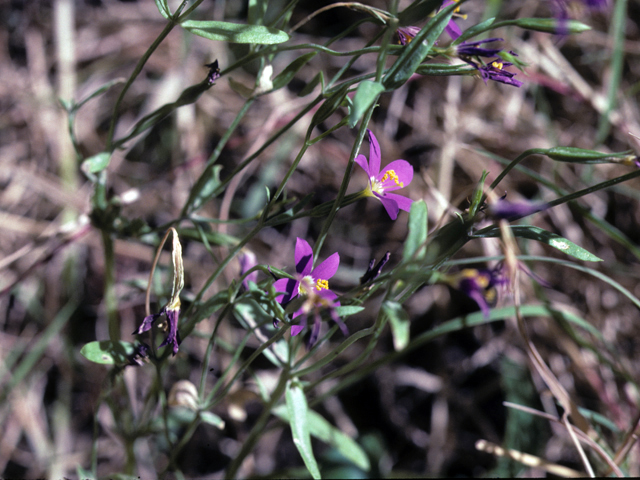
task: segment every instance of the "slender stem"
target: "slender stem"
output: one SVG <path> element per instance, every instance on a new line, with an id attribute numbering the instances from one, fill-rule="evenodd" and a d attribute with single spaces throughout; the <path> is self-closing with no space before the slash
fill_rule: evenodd
<path id="1" fill-rule="evenodd" d="M 118 313 L 118 303 L 115 290 L 115 261 L 114 244 L 113 239 L 110 233 L 103 230 L 101 230 L 104 249 L 105 268 L 104 279 L 104 299 L 108 325 L 109 336 L 111 341 L 115 342 L 120 340 L 120 323 Z"/>

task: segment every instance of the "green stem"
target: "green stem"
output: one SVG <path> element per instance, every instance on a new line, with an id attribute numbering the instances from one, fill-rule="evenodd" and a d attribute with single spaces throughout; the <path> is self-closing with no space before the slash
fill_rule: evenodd
<path id="1" fill-rule="evenodd" d="M 120 340 L 120 322 L 118 314 L 118 303 L 115 288 L 115 263 L 114 242 L 111 233 L 101 230 L 104 249 L 105 266 L 104 283 L 104 297 L 105 307 L 108 324 L 109 337 L 112 342 L 116 342 Z"/>

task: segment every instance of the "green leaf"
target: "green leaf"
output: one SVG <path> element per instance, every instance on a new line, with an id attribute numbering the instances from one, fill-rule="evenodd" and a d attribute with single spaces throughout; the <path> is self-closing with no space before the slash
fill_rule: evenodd
<path id="1" fill-rule="evenodd" d="M 263 24 L 263 20 L 265 16 L 267 10 L 268 0 L 249 0 L 248 5 L 248 23 L 254 25 L 258 25 Z"/>
<path id="2" fill-rule="evenodd" d="M 412 203 L 409 215 L 408 224 L 408 231 L 404 246 L 403 255 L 403 261 L 422 260 L 426 252 L 425 246 L 427 239 L 427 230 L 428 226 L 427 209 L 426 203 L 422 199 Z"/>
<path id="3" fill-rule="evenodd" d="M 348 306 L 339 306 L 335 308 L 336 313 L 341 317 L 344 317 L 359 313 L 360 312 L 364 310 L 365 308 L 361 306 L 350 305 Z"/>
<path id="4" fill-rule="evenodd" d="M 220 184 L 220 173 L 222 169 L 222 165 L 214 165 L 213 167 L 208 169 L 209 177 L 207 178 L 203 174 L 202 180 L 204 184 L 203 184 L 202 188 L 192 191 L 197 191 L 197 195 L 194 199 L 189 198 L 189 204 L 193 205 L 192 210 L 196 210 L 209 200 L 211 195 L 216 191 Z"/>
<path id="5" fill-rule="evenodd" d="M 583 248 L 568 240 L 561 236 L 538 227 L 523 225 L 510 226 L 514 236 L 538 241 L 546 244 L 580 260 L 594 262 L 602 261 L 603 260 Z M 484 237 L 496 237 L 500 236 L 500 232 L 499 228 L 494 228 L 489 230 L 482 235 Z"/>
<path id="6" fill-rule="evenodd" d="M 443 4 L 442 0 L 426 0 L 424 1 L 417 1 L 408 7 L 403 11 L 399 13 L 398 18 L 400 26 L 414 25 L 433 13 L 438 8 Z"/>
<path id="7" fill-rule="evenodd" d="M 434 63 L 420 64 L 416 71 L 419 75 L 440 76 L 465 75 L 475 75 L 477 71 L 476 69 L 466 64 L 455 65 Z"/>
<path id="8" fill-rule="evenodd" d="M 225 422 L 217 415 L 211 412 L 205 411 L 201 411 L 199 415 L 202 421 L 219 429 L 222 430 L 225 428 Z"/>
<path id="9" fill-rule="evenodd" d="M 381 307 L 389 319 L 393 338 L 394 349 L 397 351 L 401 351 L 409 344 L 410 336 L 410 321 L 408 315 L 399 303 L 392 301 L 385 301 Z"/>
<path id="10" fill-rule="evenodd" d="M 108 167 L 111 157 L 111 153 L 107 152 L 101 152 L 83 161 L 81 167 L 82 171 L 86 174 L 93 174 L 98 173 L 102 171 Z"/>
<path id="11" fill-rule="evenodd" d="M 349 127 L 353 128 L 362 117 L 367 109 L 378 99 L 378 97 L 385 89 L 381 83 L 368 80 L 363 80 L 358 86 L 354 97 L 353 104 L 349 117 Z"/>
<path id="12" fill-rule="evenodd" d="M 367 455 L 357 442 L 337 428 L 329 423 L 325 418 L 313 410 L 308 410 L 307 417 L 310 434 L 314 437 L 334 447 L 347 459 L 363 471 L 370 471 L 370 463 Z M 279 407 L 272 411 L 277 416 L 286 422 L 290 422 L 290 418 L 286 409 Z"/>
<path id="13" fill-rule="evenodd" d="M 331 116 L 341 105 L 346 96 L 350 86 L 347 82 L 327 98 L 318 109 L 312 118 L 311 123 L 311 127 L 317 126 Z"/>
<path id="14" fill-rule="evenodd" d="M 288 34 L 282 31 L 277 29 L 259 25 L 255 25 L 237 24 L 228 22 L 214 21 L 204 21 L 188 20 L 181 23 L 181 26 L 194 34 L 211 40 L 224 41 L 232 43 L 268 44 L 277 44 L 285 42 L 290 38 Z"/>
<path id="15" fill-rule="evenodd" d="M 170 19 L 171 15 L 170 9 L 169 9 L 167 0 L 155 0 L 156 5 L 158 9 L 158 10 L 163 17 L 168 20 Z"/>
<path id="16" fill-rule="evenodd" d="M 315 56 L 316 56 L 317 52 L 311 52 L 306 54 L 299 57 L 288 65 L 284 70 L 273 79 L 273 91 L 281 88 L 288 84 L 295 76 L 298 71 L 304 66 Z"/>
<path id="17" fill-rule="evenodd" d="M 309 472 L 314 479 L 320 479 L 321 477 L 319 469 L 311 447 L 308 417 L 308 407 L 305 395 L 297 379 L 294 379 L 287 384 L 285 394 L 287 413 L 289 417 L 293 440 Z"/>
<path id="18" fill-rule="evenodd" d="M 457 38 L 453 41 L 451 45 L 457 45 L 471 38 L 491 29 L 496 17 L 490 18 L 470 28 L 465 31 Z"/>
<path id="19" fill-rule="evenodd" d="M 129 363 L 129 357 L 135 353 L 135 346 L 132 342 L 119 341 L 115 342 L 111 341 L 93 341 L 85 345 L 81 350 L 82 355 L 89 360 L 95 363 L 107 365 L 124 365 Z"/>
<path id="20" fill-rule="evenodd" d="M 393 90 L 398 88 L 406 82 L 430 52 L 432 47 L 450 20 L 454 10 L 459 6 L 455 3 L 444 8 L 415 36 L 413 40 L 402 49 L 402 53 L 391 67 L 382 82 L 386 90 Z"/>
<path id="21" fill-rule="evenodd" d="M 319 83 L 324 91 L 324 76 L 321 70 L 315 75 L 311 81 L 304 86 L 302 90 L 298 93 L 298 97 L 303 97 L 311 93 Z"/>

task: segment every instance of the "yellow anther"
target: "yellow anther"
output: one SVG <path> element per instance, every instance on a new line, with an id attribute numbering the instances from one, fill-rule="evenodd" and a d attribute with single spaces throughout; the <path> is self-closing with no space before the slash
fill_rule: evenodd
<path id="1" fill-rule="evenodd" d="M 329 287 L 328 281 L 326 280 L 321 279 L 317 279 L 315 289 L 316 287 L 316 290 L 320 291 L 323 289 L 328 289 Z"/>
<path id="2" fill-rule="evenodd" d="M 380 181 L 380 183 L 384 183 L 387 180 L 391 179 L 398 186 L 402 188 L 404 183 L 399 181 L 399 177 L 397 175 L 394 170 L 388 170 L 385 174 Z"/>
<path id="3" fill-rule="evenodd" d="M 503 64 L 502 62 L 494 61 L 491 65 L 495 68 L 502 70 L 504 65 Z"/>

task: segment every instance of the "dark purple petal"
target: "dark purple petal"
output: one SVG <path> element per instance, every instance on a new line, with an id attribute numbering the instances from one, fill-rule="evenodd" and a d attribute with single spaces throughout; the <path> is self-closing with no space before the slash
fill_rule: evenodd
<path id="1" fill-rule="evenodd" d="M 498 201 L 490 205 L 488 210 L 491 216 L 498 219 L 505 219 L 511 221 L 533 214 L 546 209 L 549 206 L 545 203 L 536 203 L 523 201 L 519 202 L 510 202 L 503 200 L 498 200 Z"/>
<path id="2" fill-rule="evenodd" d="M 169 331 L 166 338 L 159 346 L 162 347 L 170 344 L 173 345 L 173 355 L 177 354 L 179 347 L 179 345 L 181 342 L 178 330 L 179 308 L 174 309 L 166 309 L 166 314 L 169 326 Z"/>
<path id="3" fill-rule="evenodd" d="M 469 292 L 464 292 L 477 303 L 481 310 L 485 319 L 488 319 L 490 315 L 490 308 L 482 292 L 476 290 Z"/>
<path id="4" fill-rule="evenodd" d="M 370 146 L 369 169 L 369 176 L 377 176 L 380 170 L 381 158 L 381 152 L 379 144 L 376 138 L 371 130 L 367 130 L 369 137 Z"/>
<path id="5" fill-rule="evenodd" d="M 133 335 L 137 334 L 141 334 L 151 329 L 153 324 L 160 316 L 164 314 L 164 310 L 161 312 L 147 316 L 143 320 L 142 324 L 138 328 L 137 330 L 132 333 Z"/>
<path id="6" fill-rule="evenodd" d="M 276 281 L 273 285 L 276 292 L 286 292 L 281 294 L 276 297 L 276 301 L 282 304 L 286 304 L 298 295 L 298 290 L 299 282 L 293 279 L 285 278 Z"/>
<path id="7" fill-rule="evenodd" d="M 295 256 L 296 272 L 303 276 L 307 276 L 311 272 L 313 261 L 313 252 L 308 242 L 300 238 L 296 238 Z"/>
<path id="8" fill-rule="evenodd" d="M 458 55 L 467 56 L 473 56 L 494 57 L 503 50 L 500 48 L 494 49 L 482 48 L 478 46 L 485 43 L 490 43 L 496 41 L 503 41 L 503 38 L 492 38 L 488 39 L 474 42 L 464 42 L 456 46 L 456 48 Z"/>
<path id="9" fill-rule="evenodd" d="M 382 185 L 385 192 L 399 189 L 408 186 L 412 180 L 414 172 L 413 168 L 410 163 L 405 160 L 395 160 L 387 165 L 379 174 L 376 179 L 381 180 L 387 171 L 393 170 L 397 176 L 399 182 L 403 185 L 401 186 L 397 185 L 393 179 L 389 178 Z"/>
<path id="10" fill-rule="evenodd" d="M 493 63 L 500 63 L 504 67 L 512 65 L 511 63 L 506 62 L 502 63 L 499 59 L 485 65 L 479 66 L 472 62 L 467 62 L 474 66 L 479 72 L 484 81 L 491 80 L 510 85 L 520 87 L 523 83 L 513 78 L 515 74 L 506 70 L 503 68 L 499 68 L 493 65 Z"/>
<path id="11" fill-rule="evenodd" d="M 308 348 L 310 348 L 316 343 L 319 336 L 321 324 L 321 319 L 320 315 L 318 311 L 316 311 L 310 337 L 308 343 Z"/>
<path id="12" fill-rule="evenodd" d="M 413 200 L 404 196 L 398 194 L 390 193 L 385 193 L 385 197 L 397 203 L 399 209 L 409 212 L 410 211 Z"/>
<path id="13" fill-rule="evenodd" d="M 327 280 L 334 276 L 339 266 L 340 260 L 339 254 L 336 252 L 315 268 L 311 274 L 314 280 L 320 279 Z"/>
<path id="14" fill-rule="evenodd" d="M 394 200 L 386 196 L 382 196 L 374 191 L 374 196 L 380 200 L 392 220 L 396 219 L 398 215 L 399 209 L 398 203 Z"/>

